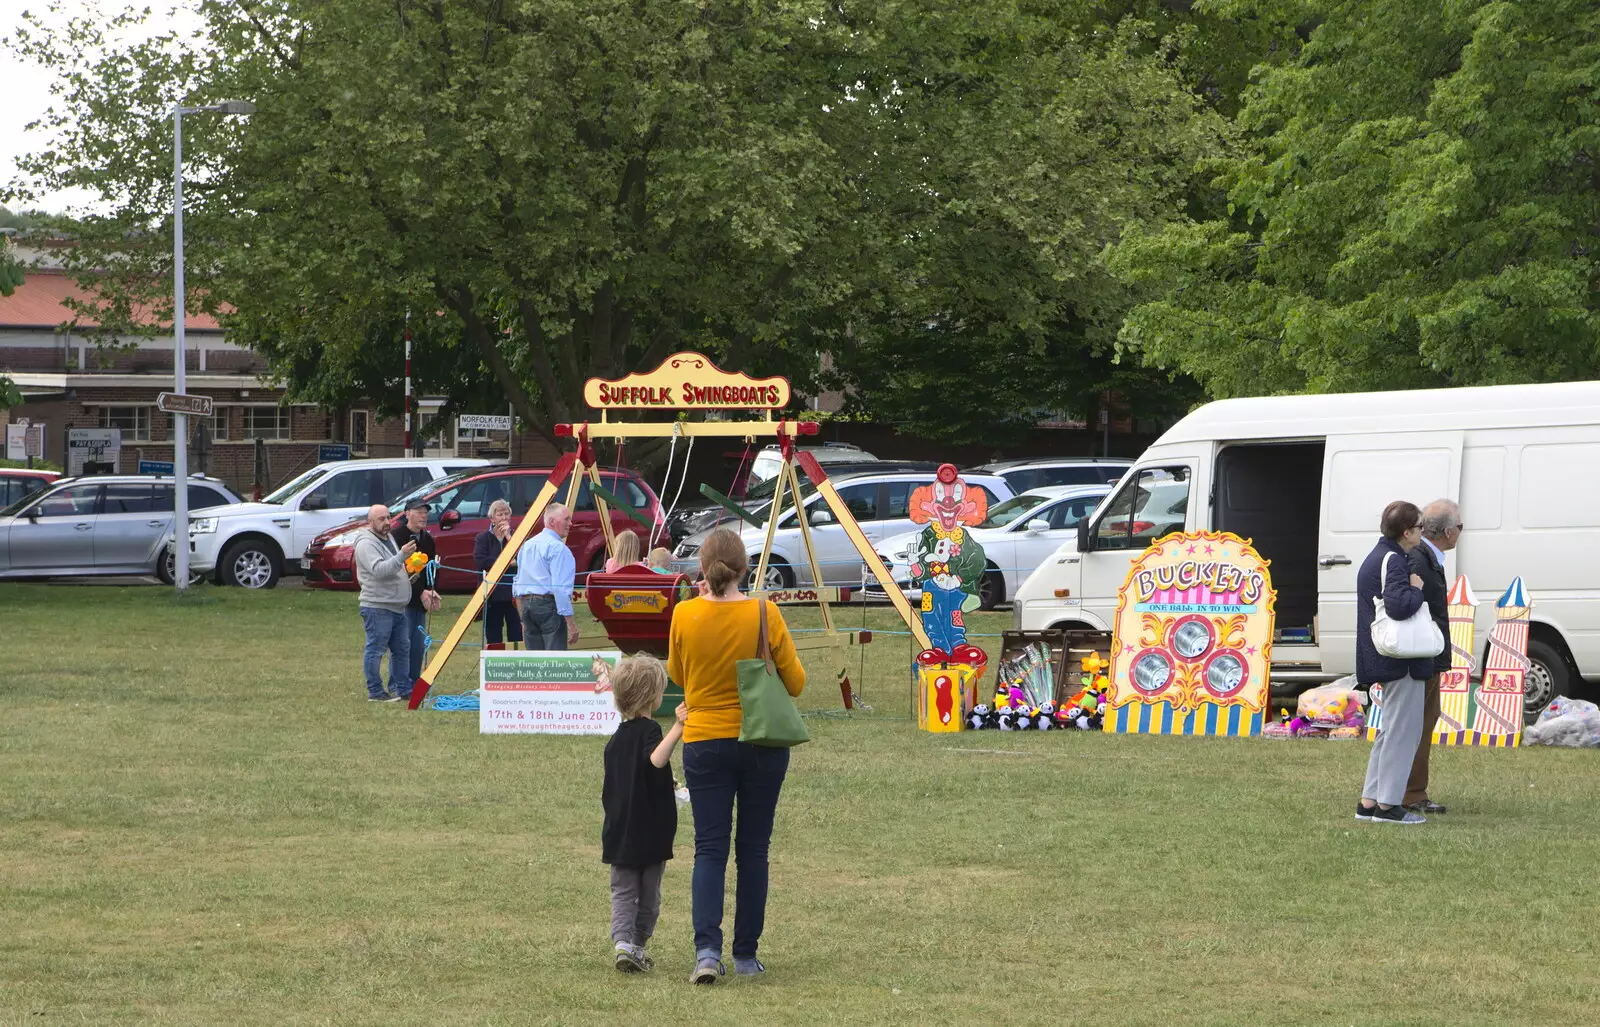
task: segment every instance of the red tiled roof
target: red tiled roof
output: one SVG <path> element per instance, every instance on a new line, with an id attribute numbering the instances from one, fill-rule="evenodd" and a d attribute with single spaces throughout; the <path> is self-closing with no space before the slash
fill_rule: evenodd
<path id="1" fill-rule="evenodd" d="M 64 301 L 70 298 L 85 300 L 93 299 L 91 292 L 79 286 L 71 276 L 58 270 L 25 270 L 25 281 L 9 297 L 0 295 L 0 328 L 52 328 L 72 320 L 85 327 L 98 327 L 98 321 L 90 315 L 79 315 L 67 307 Z M 213 316 L 192 313 L 185 319 L 186 329 L 218 331 L 221 327 Z M 170 322 L 150 325 L 164 331 L 171 331 Z"/>

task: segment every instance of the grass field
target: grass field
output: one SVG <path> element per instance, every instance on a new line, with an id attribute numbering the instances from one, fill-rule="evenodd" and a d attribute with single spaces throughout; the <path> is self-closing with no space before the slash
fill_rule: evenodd
<path id="1" fill-rule="evenodd" d="M 156 588 L 0 586 L 0 1024 L 1118 1024 L 1592 1024 L 1598 1021 L 1594 870 L 1600 839 L 1600 781 L 1593 752 L 1446 750 L 1435 755 L 1435 792 L 1453 811 L 1418 829 L 1356 823 L 1350 815 L 1368 750 L 1366 744 L 1133 738 L 1067 733 L 920 735 L 906 717 L 904 638 L 869 645 L 863 686 L 874 713 L 812 720 L 814 743 L 797 750 L 776 825 L 764 979 L 692 989 L 688 891 L 692 836 L 684 813 L 649 977 L 623 977 L 609 967 L 607 875 L 598 860 L 600 739 L 479 736 L 475 714 L 417 712 L 362 701 L 359 624 L 352 596 L 208 589 L 181 605 Z M 819 710 L 840 705 L 831 677 L 818 673 L 804 703 Z M 444 691 L 476 683 L 470 652 L 449 667 Z M 1000 631 L 1006 615 L 980 617 L 974 631 Z"/>

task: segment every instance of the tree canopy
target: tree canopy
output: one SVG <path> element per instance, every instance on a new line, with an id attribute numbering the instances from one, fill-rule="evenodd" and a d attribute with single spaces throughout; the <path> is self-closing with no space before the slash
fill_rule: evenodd
<path id="1" fill-rule="evenodd" d="M 38 184 L 96 188 L 111 210 L 79 226 L 78 270 L 103 274 L 113 316 L 136 302 L 161 303 L 169 269 L 171 106 L 243 97 L 258 104 L 248 121 L 208 113 L 185 117 L 186 225 L 192 305 L 221 313 L 235 337 L 264 351 L 300 398 L 335 400 L 366 393 L 391 410 L 399 403 L 400 337 L 409 312 L 420 386 L 462 409 L 514 407 L 535 428 L 582 418 L 581 380 L 651 366 L 674 349 L 703 348 L 729 366 L 812 381 L 824 350 L 859 402 L 923 430 L 983 428 L 1020 409 L 1085 409 L 1100 389 L 1148 378 L 1116 364 L 1111 342 L 1128 294 L 1098 260 L 1129 221 L 1160 226 L 1189 208 L 1197 161 L 1224 153 L 1228 127 L 1199 84 L 1206 73 L 1184 55 L 1225 53 L 1241 20 L 1198 21 L 1167 3 L 1107 5 L 990 0 L 947 6 L 885 0 L 743 4 L 712 0 L 641 4 L 606 0 L 199 0 L 204 40 L 165 37 L 106 50 L 105 23 L 82 19 L 19 34 L 13 49 L 64 73 L 65 92 L 49 119 L 61 143 L 24 164 Z"/>
<path id="2" fill-rule="evenodd" d="M 1144 296 L 1120 328 L 1122 346 L 1148 360 L 1195 375 L 1215 395 L 1509 383 L 1594 377 L 1600 370 L 1600 263 L 1600 9 L 1587 0 L 1413 4 L 1319 0 L 1215 0 L 1208 9 L 1225 16 L 1264 17 L 1305 27 L 1304 44 L 1259 68 L 1239 110 L 1243 149 L 1210 165 L 1228 204 L 1215 215 L 1135 233 L 1115 249 L 1110 266 Z"/>

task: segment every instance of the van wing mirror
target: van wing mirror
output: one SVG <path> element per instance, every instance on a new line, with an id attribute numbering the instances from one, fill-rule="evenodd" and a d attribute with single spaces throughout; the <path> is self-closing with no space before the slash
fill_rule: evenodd
<path id="1" fill-rule="evenodd" d="M 326 496 L 318 493 L 314 493 L 305 498 L 301 505 L 301 509 L 308 512 L 326 510 L 328 507 L 328 501 Z"/>
<path id="2" fill-rule="evenodd" d="M 1090 517 L 1082 517 L 1077 524 L 1077 549 L 1081 554 L 1091 551 Z"/>

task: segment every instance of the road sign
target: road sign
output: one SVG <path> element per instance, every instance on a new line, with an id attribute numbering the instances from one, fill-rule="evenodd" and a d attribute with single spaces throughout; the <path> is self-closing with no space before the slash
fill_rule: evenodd
<path id="1" fill-rule="evenodd" d="M 45 436 L 46 424 L 32 424 L 27 427 L 25 443 L 25 459 L 43 459 L 45 446 Z"/>
<path id="2" fill-rule="evenodd" d="M 350 459 L 351 450 L 349 444 L 321 444 L 319 448 L 318 463 L 345 461 Z"/>
<path id="3" fill-rule="evenodd" d="M 508 431 L 512 429 L 512 417 L 508 415 L 459 415 L 458 420 L 458 431 L 467 430 L 485 430 Z"/>
<path id="4" fill-rule="evenodd" d="M 157 407 L 166 413 L 183 414 L 210 417 L 213 412 L 213 399 L 209 396 L 162 392 L 157 396 Z"/>
<path id="5" fill-rule="evenodd" d="M 138 465 L 138 473 L 142 475 L 172 475 L 174 471 L 174 463 L 167 461 L 139 460 Z"/>
<path id="6" fill-rule="evenodd" d="M 13 460 L 21 460 L 26 458 L 26 444 L 28 433 L 28 427 L 24 424 L 7 424 L 5 435 L 5 451 L 6 459 Z"/>

